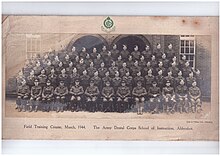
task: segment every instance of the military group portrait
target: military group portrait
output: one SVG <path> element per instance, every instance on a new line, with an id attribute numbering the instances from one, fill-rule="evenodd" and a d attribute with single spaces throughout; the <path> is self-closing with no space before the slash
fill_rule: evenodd
<path id="1" fill-rule="evenodd" d="M 51 49 L 41 54 L 36 53 L 29 59 L 27 59 L 25 65 L 19 72 L 16 79 L 17 87 L 16 109 L 19 111 L 35 112 L 40 111 L 47 112 L 51 111 L 60 112 L 68 111 L 75 112 L 83 111 L 88 112 L 112 112 L 121 113 L 132 112 L 141 115 L 144 113 L 149 113 L 153 114 L 158 113 L 200 113 L 202 109 L 201 91 L 200 86 L 201 81 L 200 70 L 193 67 L 191 62 L 187 60 L 187 56 L 183 54 L 179 55 L 179 51 L 175 51 L 172 44 L 167 41 L 164 49 L 161 49 L 161 44 L 157 43 L 154 51 L 151 46 L 146 44 L 141 50 L 139 45 L 114 44 L 111 46 L 103 45 L 99 48 L 95 47 L 90 47 L 90 52 L 86 47 L 77 47 L 73 46 L 69 49 L 62 45 L 59 51 Z"/>

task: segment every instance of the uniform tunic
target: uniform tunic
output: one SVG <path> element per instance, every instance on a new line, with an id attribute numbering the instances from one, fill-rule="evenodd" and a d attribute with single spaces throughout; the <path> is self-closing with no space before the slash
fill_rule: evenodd
<path id="1" fill-rule="evenodd" d="M 114 91 L 113 87 L 107 86 L 105 88 L 104 86 L 102 90 L 102 94 L 105 98 L 109 98 L 113 96 L 114 95 Z"/>

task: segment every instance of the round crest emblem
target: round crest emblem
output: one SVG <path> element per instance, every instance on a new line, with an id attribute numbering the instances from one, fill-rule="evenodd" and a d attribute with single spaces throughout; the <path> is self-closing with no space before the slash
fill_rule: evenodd
<path id="1" fill-rule="evenodd" d="M 109 28 L 113 27 L 114 23 L 112 19 L 109 17 L 107 17 L 104 21 L 104 25 L 107 29 L 111 29 Z"/>

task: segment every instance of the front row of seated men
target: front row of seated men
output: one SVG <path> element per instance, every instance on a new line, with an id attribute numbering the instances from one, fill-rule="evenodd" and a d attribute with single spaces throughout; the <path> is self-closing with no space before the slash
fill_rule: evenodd
<path id="1" fill-rule="evenodd" d="M 142 82 L 138 81 L 135 87 L 131 90 L 127 85 L 125 81 L 122 81 L 120 85 L 116 90 L 111 86 L 109 81 L 105 81 L 105 85 L 101 90 L 95 85 L 94 81 L 90 81 L 89 85 L 84 89 L 79 80 L 76 80 L 72 86 L 68 90 L 68 88 L 63 81 L 60 81 L 58 86 L 54 88 L 49 79 L 48 81 L 47 79 L 46 86 L 42 87 L 39 84 L 37 78 L 34 82 L 34 86 L 30 87 L 26 84 L 26 80 L 22 81 L 22 85 L 18 87 L 17 93 L 18 97 L 16 102 L 18 111 L 36 111 L 40 110 L 48 112 L 53 110 L 58 112 L 69 111 L 84 111 L 95 112 L 99 111 L 106 112 L 128 112 L 137 108 L 137 114 L 143 114 L 143 112 L 156 113 L 164 112 L 168 113 L 181 112 L 201 112 L 201 99 L 200 101 L 201 92 L 195 81 L 193 82 L 191 87 L 187 88 L 185 84 L 184 80 L 180 80 L 180 82 L 175 89 L 172 86 L 170 81 L 166 81 L 166 85 L 162 89 L 158 87 L 155 81 L 149 88 L 143 87 Z"/>

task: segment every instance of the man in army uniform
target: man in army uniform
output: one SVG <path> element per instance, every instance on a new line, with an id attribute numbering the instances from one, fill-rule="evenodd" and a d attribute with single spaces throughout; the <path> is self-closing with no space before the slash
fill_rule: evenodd
<path id="1" fill-rule="evenodd" d="M 115 111 L 120 112 L 124 112 L 128 107 L 129 100 L 131 95 L 130 95 L 131 93 L 129 87 L 127 87 L 125 81 L 122 81 L 121 84 L 120 88 L 119 86 L 116 93 L 118 97 L 117 99 L 117 103 L 115 103 L 116 105 L 114 107 Z"/>
<path id="2" fill-rule="evenodd" d="M 57 86 L 57 74 L 56 76 L 55 71 L 53 68 L 48 76 L 48 80 L 49 79 L 51 83 L 54 87 Z"/>
<path id="3" fill-rule="evenodd" d="M 175 62 L 173 62 L 171 67 L 169 67 L 168 71 L 171 71 L 174 78 L 175 76 L 175 79 L 178 75 L 179 71 L 178 67 L 177 67 Z"/>
<path id="4" fill-rule="evenodd" d="M 179 62 L 179 69 L 182 70 L 185 66 L 186 61 L 187 63 L 186 57 L 184 54 L 181 58 L 181 60 Z"/>
<path id="5" fill-rule="evenodd" d="M 41 86 L 42 87 L 46 86 L 47 76 L 44 69 L 42 69 L 41 73 L 38 77 L 40 87 Z"/>
<path id="6" fill-rule="evenodd" d="M 66 55 L 63 61 L 63 67 L 66 68 L 68 67 L 70 62 L 71 62 L 69 55 Z"/>
<path id="7" fill-rule="evenodd" d="M 72 72 L 73 68 L 73 62 L 69 62 L 69 64 L 67 68 L 66 67 L 66 72 L 69 76 Z"/>
<path id="8" fill-rule="evenodd" d="M 58 56 L 56 54 L 53 61 L 52 59 L 52 65 L 55 67 L 53 68 L 57 68 L 59 64 L 60 61 Z"/>
<path id="9" fill-rule="evenodd" d="M 102 48 L 102 51 L 100 53 L 103 60 L 108 54 L 108 52 L 106 47 L 105 44 Z"/>
<path id="10" fill-rule="evenodd" d="M 105 65 L 108 69 L 110 67 L 113 61 L 113 59 L 111 55 L 111 52 L 109 50 L 108 53 L 106 57 L 104 59 Z"/>
<path id="11" fill-rule="evenodd" d="M 122 79 L 119 75 L 119 73 L 120 72 L 116 71 L 115 76 L 116 77 L 112 78 L 112 84 L 115 90 L 118 90 L 116 89 L 120 86 Z"/>
<path id="12" fill-rule="evenodd" d="M 20 83 L 22 83 L 21 85 L 17 87 L 17 96 L 16 105 L 18 106 L 16 106 L 19 112 L 23 110 L 24 111 L 26 111 L 26 106 L 28 102 L 28 99 L 30 95 L 30 89 L 28 85 L 27 85 L 25 80 L 24 80 Z"/>
<path id="13" fill-rule="evenodd" d="M 183 77 L 187 78 L 192 71 L 192 69 L 189 65 L 189 64 L 188 60 L 185 64 L 185 67 L 182 68 Z"/>
<path id="14" fill-rule="evenodd" d="M 37 80 L 37 78 L 34 74 L 34 70 L 31 70 L 30 74 L 27 78 L 27 82 L 26 80 L 28 86 L 31 88 L 33 85 L 34 87 L 34 82 L 36 78 Z M 19 85 L 18 84 L 18 86 L 19 86 Z"/>
<path id="15" fill-rule="evenodd" d="M 127 66 L 129 69 L 132 68 L 133 64 L 134 66 L 134 61 L 132 55 L 129 55 L 128 57 L 128 61 L 126 61 Z"/>
<path id="16" fill-rule="evenodd" d="M 180 71 L 179 70 L 178 75 L 175 79 L 175 86 L 178 86 L 179 85 L 181 80 L 183 80 L 185 83 L 185 79 L 182 75 L 182 71 Z"/>
<path id="17" fill-rule="evenodd" d="M 136 76 L 135 78 L 134 76 L 134 85 L 132 86 L 136 86 L 138 82 L 140 82 L 144 85 L 145 84 L 145 80 L 143 76 L 142 78 L 141 72 L 139 71 Z"/>
<path id="18" fill-rule="evenodd" d="M 59 62 L 58 67 L 55 68 L 56 74 L 58 75 L 62 73 L 60 72 L 64 69 L 63 64 L 62 62 Z"/>
<path id="19" fill-rule="evenodd" d="M 111 85 L 112 83 L 112 79 L 109 75 L 109 71 L 108 70 L 105 74 L 105 77 L 102 78 L 103 83 L 106 84 L 106 82 L 110 82 Z"/>
<path id="20" fill-rule="evenodd" d="M 95 72 L 93 77 L 91 77 L 91 79 L 94 83 L 99 89 L 102 87 L 102 81 L 100 80 L 102 80 L 99 76 L 99 72 L 97 71 Z"/>
<path id="21" fill-rule="evenodd" d="M 138 62 L 141 54 L 139 50 L 138 52 L 138 47 L 139 46 L 135 45 L 134 50 L 131 54 L 133 56 L 134 60 L 138 60 Z"/>
<path id="22" fill-rule="evenodd" d="M 158 65 L 155 55 L 152 55 L 150 63 L 151 63 L 151 67 L 155 69 L 156 69 Z"/>
<path id="23" fill-rule="evenodd" d="M 54 66 L 53 68 L 52 64 L 50 60 L 46 62 L 48 63 L 47 64 L 45 68 L 46 75 L 49 75 L 52 69 L 54 69 Z"/>
<path id="24" fill-rule="evenodd" d="M 157 60 L 161 59 L 163 54 L 162 50 L 161 49 L 161 44 L 159 43 L 157 43 L 156 49 L 154 53 L 155 56 Z"/>
<path id="25" fill-rule="evenodd" d="M 119 69 L 119 72 L 121 77 L 125 76 L 126 73 L 129 72 L 129 68 L 128 70 L 127 65 L 125 61 L 122 65 L 122 67 L 123 68 Z"/>
<path id="26" fill-rule="evenodd" d="M 42 94 L 43 110 L 44 111 L 50 112 L 48 111 L 52 110 L 52 105 L 54 92 L 54 88 L 51 84 L 50 80 L 47 80 L 46 86 L 43 88 Z"/>
<path id="27" fill-rule="evenodd" d="M 165 52 L 168 60 L 170 61 L 176 54 L 174 50 L 173 51 L 173 47 L 171 43 L 168 45 L 168 50 Z"/>
<path id="28" fill-rule="evenodd" d="M 144 52 L 143 50 L 141 54 L 144 56 L 147 61 L 150 61 L 152 54 L 152 52 L 149 46 L 150 45 L 146 45 L 145 48 Z"/>
<path id="29" fill-rule="evenodd" d="M 91 112 L 95 112 L 97 109 L 97 104 L 98 106 L 97 101 L 98 97 L 99 93 L 100 93 L 98 87 L 94 84 L 94 80 L 93 82 L 91 79 L 90 84 L 86 89 L 85 92 L 87 104 L 87 107 L 88 105 L 87 110 L 89 110 Z"/>
<path id="30" fill-rule="evenodd" d="M 188 112 L 188 91 L 187 87 L 184 82 L 184 80 L 181 80 L 180 83 L 181 84 L 176 87 L 176 91 L 177 97 L 179 101 L 177 104 L 177 112 L 178 110 L 181 114 L 183 111 Z"/>
<path id="31" fill-rule="evenodd" d="M 162 94 L 164 99 L 163 110 L 163 112 L 170 113 L 170 112 L 173 113 L 175 112 L 175 104 L 176 102 L 175 97 L 174 88 L 170 86 L 170 82 L 168 81 L 167 80 L 166 85 L 162 90 Z"/>
<path id="32" fill-rule="evenodd" d="M 138 115 L 142 115 L 143 114 L 143 110 L 144 106 L 145 97 L 147 94 L 147 92 L 145 88 L 141 86 L 143 85 L 142 84 L 141 81 L 138 81 L 137 83 L 137 87 L 134 87 L 133 92 L 132 90 L 132 95 L 134 96 L 138 111 L 137 112 Z"/>
<path id="33" fill-rule="evenodd" d="M 159 60 L 163 63 L 163 67 L 167 69 L 171 66 L 170 65 L 171 61 L 170 61 L 166 58 L 166 54 L 164 53 L 163 52 L 162 58 Z"/>
<path id="34" fill-rule="evenodd" d="M 90 54 L 92 59 L 93 59 L 93 60 L 97 58 L 98 52 L 97 54 L 97 50 L 94 46 L 93 50 L 94 51 Z"/>
<path id="35" fill-rule="evenodd" d="M 162 90 L 165 85 L 165 79 L 163 75 L 163 72 L 164 71 L 160 70 L 159 69 L 158 74 L 155 78 L 156 83 L 157 81 L 158 86 L 161 90 L 162 92 Z"/>
<path id="36" fill-rule="evenodd" d="M 110 77 L 113 78 L 114 77 L 116 72 L 119 70 L 114 61 L 109 69 Z"/>
<path id="37" fill-rule="evenodd" d="M 65 84 L 66 85 L 68 86 L 70 84 L 69 81 L 69 77 L 66 73 L 66 70 L 64 69 L 62 69 L 61 74 L 59 76 L 59 81 L 63 81 Z"/>
<path id="38" fill-rule="evenodd" d="M 42 71 L 43 67 L 41 67 L 41 65 L 40 61 L 37 61 L 35 68 L 34 66 L 33 68 L 35 75 L 38 75 L 36 76 L 40 75 L 41 71 Z"/>
<path id="39" fill-rule="evenodd" d="M 87 73 L 87 72 L 88 71 L 84 70 L 82 75 L 80 76 L 81 84 L 83 85 L 84 91 L 89 84 L 90 78 L 90 77 Z"/>
<path id="40" fill-rule="evenodd" d="M 163 66 L 163 63 L 161 62 L 158 63 L 158 68 L 156 68 L 154 76 L 155 75 L 157 75 L 160 70 L 162 71 L 163 75 L 164 76 L 165 76 L 166 70 Z"/>
<path id="41" fill-rule="evenodd" d="M 103 107 L 102 111 L 107 112 L 111 112 L 113 110 L 112 106 L 113 108 L 114 93 L 114 88 L 110 86 L 110 82 L 108 81 L 106 82 L 105 83 L 105 88 L 104 86 L 102 90 L 101 94 L 102 92 Z"/>
<path id="42" fill-rule="evenodd" d="M 70 76 L 70 83 L 73 84 L 74 84 L 77 79 L 79 79 L 80 75 L 78 73 L 76 68 L 74 67 L 71 75 Z"/>
<path id="43" fill-rule="evenodd" d="M 82 57 L 82 60 L 81 58 L 79 62 L 76 66 L 77 70 L 79 74 L 82 74 L 83 71 L 86 70 L 86 63 L 85 65 L 84 60 Z"/>
<path id="44" fill-rule="evenodd" d="M 134 77 L 130 76 L 130 72 L 129 71 L 127 72 L 126 73 L 122 78 L 122 82 L 123 80 L 129 88 L 132 89 L 133 85 L 133 78 Z"/>
<path id="45" fill-rule="evenodd" d="M 106 75 L 104 74 L 109 70 L 105 67 L 105 63 L 103 62 L 102 61 L 101 66 L 98 70 L 100 78 L 102 78 Z"/>
<path id="46" fill-rule="evenodd" d="M 87 51 L 85 47 L 82 47 L 82 49 L 80 53 L 79 54 L 80 58 L 83 59 L 81 58 L 85 59 L 87 54 Z"/>
<path id="47" fill-rule="evenodd" d="M 78 51 L 77 52 L 76 47 L 73 46 L 71 52 L 69 54 L 71 60 L 73 60 L 77 57 L 79 56 Z"/>
<path id="48" fill-rule="evenodd" d="M 186 85 L 188 88 L 192 87 L 192 83 L 197 80 L 196 79 L 194 76 L 193 72 L 192 71 L 186 79 Z"/>
<path id="49" fill-rule="evenodd" d="M 193 113 L 197 111 L 198 113 L 202 111 L 201 104 L 201 99 L 200 101 L 201 93 L 201 92 L 199 88 L 196 84 L 197 84 L 195 80 L 192 84 L 192 85 L 189 89 L 189 99 L 190 97 L 192 111 Z"/>
<path id="50" fill-rule="evenodd" d="M 146 65 L 142 70 L 143 75 L 146 76 L 147 75 L 149 70 L 153 71 L 154 70 L 151 66 L 151 63 L 149 62 L 147 62 Z"/>
<path id="51" fill-rule="evenodd" d="M 76 80 L 75 82 L 75 86 L 74 84 L 70 89 L 71 98 L 70 99 L 71 101 L 70 108 L 72 112 L 75 111 L 82 110 L 84 109 L 82 105 L 83 104 L 82 101 L 82 96 L 84 92 L 84 90 L 82 86 L 80 84 L 79 80 Z"/>
<path id="52" fill-rule="evenodd" d="M 137 74 L 137 73 L 141 71 L 141 69 L 139 65 L 138 66 L 138 61 L 135 61 L 134 64 L 134 66 L 132 66 L 131 70 L 131 74 L 134 78 Z"/>
<path id="53" fill-rule="evenodd" d="M 152 74 L 152 70 L 149 70 L 148 73 L 149 74 L 145 76 L 145 84 L 147 91 L 148 91 L 150 87 L 151 87 L 153 82 L 155 78 Z"/>
<path id="54" fill-rule="evenodd" d="M 166 75 L 165 80 L 170 82 L 172 87 L 174 87 L 175 83 L 175 79 L 172 75 L 172 72 L 170 70 L 167 74 L 167 77 Z"/>
<path id="55" fill-rule="evenodd" d="M 41 85 L 40 87 L 39 84 L 39 83 L 37 79 L 36 79 L 34 83 L 34 85 L 35 86 L 31 87 L 31 95 L 30 102 L 28 106 L 29 111 L 32 111 L 33 109 L 34 106 L 34 110 L 36 113 L 40 104 L 42 89 Z"/>
<path id="56" fill-rule="evenodd" d="M 79 56 L 76 56 L 74 60 L 73 61 L 73 66 L 76 67 L 77 65 L 77 63 L 78 65 L 80 60 Z"/>
<path id="57" fill-rule="evenodd" d="M 116 60 L 118 58 L 119 54 L 119 50 L 117 49 L 117 45 L 115 43 L 112 48 L 111 53 L 113 60 Z"/>
<path id="58" fill-rule="evenodd" d="M 121 57 L 122 55 L 122 60 L 125 61 L 127 61 L 129 53 L 128 49 L 127 51 L 127 46 L 125 45 L 123 45 L 123 49 L 120 53 Z"/>
<path id="59" fill-rule="evenodd" d="M 142 70 L 146 65 L 146 63 L 145 58 L 142 54 L 140 57 L 139 65 L 141 68 Z"/>
<path id="60" fill-rule="evenodd" d="M 116 65 L 119 69 L 122 68 L 123 62 L 121 55 L 119 55 L 118 59 L 115 61 Z"/>
<path id="61" fill-rule="evenodd" d="M 84 62 L 86 68 L 89 67 L 91 62 L 93 62 L 94 59 L 91 59 L 90 54 L 87 54 L 85 59 Z"/>
<path id="62" fill-rule="evenodd" d="M 25 62 L 25 65 L 22 69 L 24 76 L 27 77 L 31 71 L 33 67 L 32 63 L 27 59 Z"/>
<path id="63" fill-rule="evenodd" d="M 60 81 L 59 86 L 58 86 L 55 88 L 54 93 L 56 97 L 56 102 L 55 100 L 56 104 L 56 110 L 57 112 L 61 111 L 62 113 L 64 110 L 65 105 L 66 107 L 66 101 L 68 93 L 68 88 L 65 86 L 63 81 Z"/>
<path id="64" fill-rule="evenodd" d="M 97 70 L 94 66 L 94 64 L 95 63 L 91 62 L 89 67 L 87 68 L 88 74 L 91 78 Z"/>
<path id="65" fill-rule="evenodd" d="M 98 54 L 96 59 L 94 61 L 94 66 L 97 68 L 99 68 L 101 64 L 103 61 L 101 58 L 101 56 L 102 55 Z"/>
<path id="66" fill-rule="evenodd" d="M 153 86 L 149 88 L 148 94 L 150 99 L 148 104 L 148 108 L 149 110 L 152 114 L 157 113 L 159 113 L 159 107 L 161 104 L 160 105 L 161 99 L 160 100 L 161 96 L 161 91 L 159 87 L 157 87 L 157 83 L 154 81 L 152 85 Z"/>

